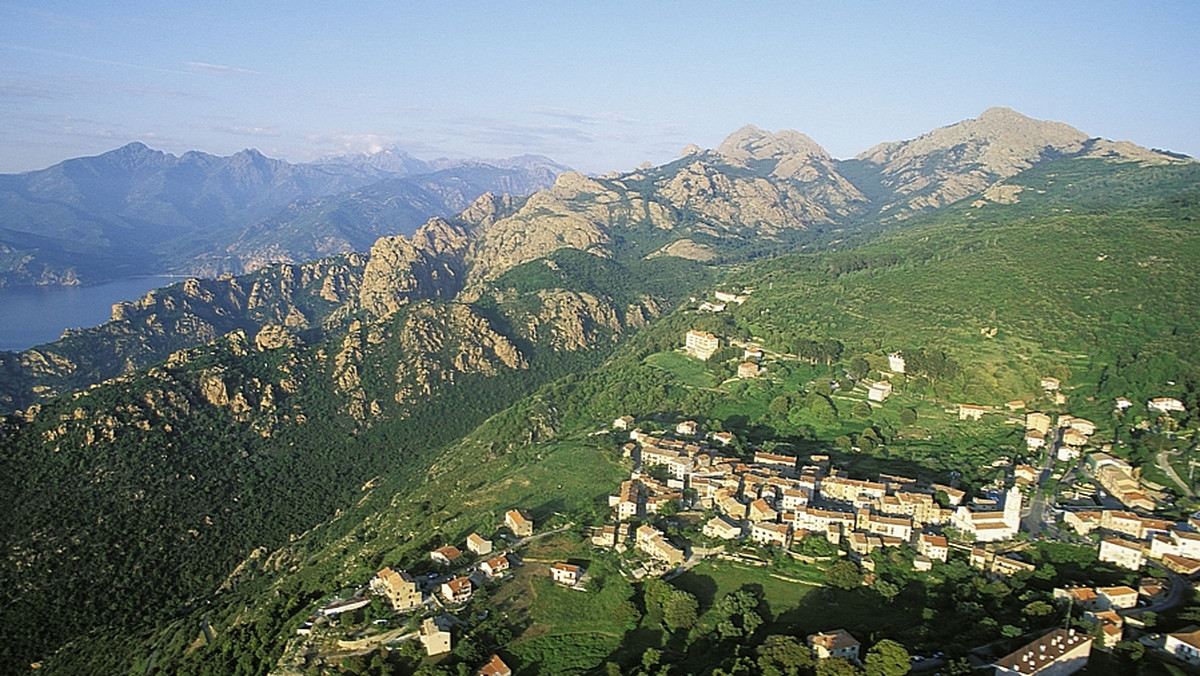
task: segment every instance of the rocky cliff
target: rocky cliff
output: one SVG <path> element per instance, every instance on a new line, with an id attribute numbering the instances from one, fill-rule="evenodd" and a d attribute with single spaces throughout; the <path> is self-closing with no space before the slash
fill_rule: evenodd
<path id="1" fill-rule="evenodd" d="M 114 304 L 110 321 L 93 328 L 69 331 L 58 342 L 17 353 L 0 353 L 0 371 L 8 374 L 0 388 L 0 411 L 21 407 L 42 398 L 64 394 L 161 362 L 172 352 L 211 341 L 236 330 L 270 345 L 282 345 L 304 337 L 312 341 L 356 311 L 367 255 L 351 254 L 301 265 L 277 265 L 244 277 L 227 276 L 213 280 L 190 279 L 163 289 L 153 290 L 136 301 Z"/>

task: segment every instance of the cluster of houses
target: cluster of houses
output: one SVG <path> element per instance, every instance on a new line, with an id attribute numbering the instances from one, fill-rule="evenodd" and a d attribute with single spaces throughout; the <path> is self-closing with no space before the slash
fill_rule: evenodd
<path id="1" fill-rule="evenodd" d="M 719 290 L 714 292 L 715 301 L 706 300 L 700 303 L 698 310 L 706 312 L 722 312 L 727 308 L 730 303 L 740 305 L 745 302 L 753 291 L 752 289 L 743 289 L 741 293 L 735 293 Z M 692 298 L 693 302 L 697 299 Z"/>
<path id="2" fill-rule="evenodd" d="M 636 549 L 673 568 L 684 560 L 684 551 L 651 526 L 642 524 L 632 532 L 628 521 L 661 513 L 665 507 L 712 510 L 716 514 L 703 525 L 702 533 L 713 540 L 749 540 L 761 545 L 789 548 L 795 540 L 811 533 L 839 546 L 843 541 L 859 559 L 882 547 L 910 546 L 918 550 L 917 565 L 925 568 L 934 560 L 946 561 L 947 540 L 944 536 L 921 533 L 924 529 L 952 527 L 979 543 L 1014 538 L 1019 527 L 1022 494 L 1015 486 L 997 498 L 981 497 L 966 504 L 964 492 L 947 485 L 918 486 L 917 479 L 882 474 L 877 480 L 855 479 L 830 466 L 828 455 L 814 455 L 804 462 L 793 456 L 756 452 L 751 461 L 724 455 L 717 449 L 733 440 L 729 433 L 716 433 L 704 438 L 694 420 L 678 424 L 673 437 L 631 429 L 634 420 L 628 416 L 613 421 L 614 430 L 628 430 L 630 441 L 623 450 L 636 460 L 634 471 L 609 500 L 617 523 L 599 529 L 593 536 L 593 544 L 623 550 L 632 536 Z"/>
<path id="3" fill-rule="evenodd" d="M 1142 593 L 1128 586 L 1116 586 L 1114 587 L 1085 587 L 1055 588 L 1054 599 L 1064 599 L 1083 613 L 1084 619 L 1097 623 L 1100 628 L 1103 647 L 1111 648 L 1123 639 L 1124 619 L 1117 610 L 1136 608 Z M 1147 583 L 1161 590 L 1161 581 L 1148 579 Z"/>
<path id="4" fill-rule="evenodd" d="M 1175 522 L 1144 516 L 1127 510 L 1085 510 L 1065 512 L 1064 523 L 1084 537 L 1098 528 L 1107 532 L 1100 545 L 1099 556 L 1101 560 L 1133 570 L 1141 569 L 1148 557 L 1157 560 L 1170 570 L 1186 576 L 1200 572 L 1200 519 L 1192 517 L 1185 522 Z"/>
<path id="5" fill-rule="evenodd" d="M 466 550 L 481 560 L 470 574 L 452 577 L 438 585 L 436 593 L 446 608 L 460 607 L 470 601 L 478 584 L 503 578 L 511 569 L 510 553 L 491 556 L 494 552 L 493 542 L 476 533 L 471 533 L 465 540 Z M 412 611 L 430 605 L 435 599 L 424 594 L 419 580 L 408 573 L 387 567 L 378 572 L 369 584 L 372 592 L 387 599 L 392 608 L 398 612 Z M 428 655 L 435 656 L 451 652 L 451 626 L 456 621 L 445 614 L 424 619 L 419 630 L 419 638 Z M 582 590 L 586 579 L 586 569 L 566 562 L 558 562 L 549 567 L 550 576 L 555 583 Z M 534 524 L 530 518 L 519 510 L 513 509 L 505 512 L 504 525 L 515 537 L 527 537 L 533 534 Z M 463 552 L 457 546 L 447 545 L 430 551 L 429 555 L 432 562 L 450 570 L 463 563 Z M 479 670 L 477 674 L 502 674 L 511 672 L 498 656 L 494 655 L 489 663 Z M 365 605 L 370 599 L 355 599 Z"/>
<path id="6" fill-rule="evenodd" d="M 510 554 L 495 554 L 493 541 L 471 532 L 465 540 L 465 549 L 479 561 L 470 575 L 457 575 L 442 582 L 428 595 L 424 593 L 422 581 L 408 572 L 385 567 L 370 580 L 369 587 L 371 592 L 386 599 L 395 612 L 409 612 L 435 606 L 437 601 L 448 608 L 460 607 L 470 601 L 477 584 L 501 578 L 511 570 Z M 417 634 L 428 655 L 435 656 L 451 652 L 451 627 L 456 620 L 444 614 L 424 619 Z M 465 560 L 463 550 L 454 545 L 445 545 L 429 552 L 430 561 L 448 571 L 462 570 Z M 505 513 L 504 525 L 516 537 L 526 537 L 533 534 L 533 522 L 519 510 L 513 509 Z M 370 597 L 357 597 L 321 608 L 321 615 L 330 616 L 363 607 L 370 602 Z M 512 673 L 497 655 L 476 673 Z M 583 570 L 563 563 L 566 568 L 563 572 L 551 571 L 555 580 L 564 582 L 573 577 L 576 583 Z"/>

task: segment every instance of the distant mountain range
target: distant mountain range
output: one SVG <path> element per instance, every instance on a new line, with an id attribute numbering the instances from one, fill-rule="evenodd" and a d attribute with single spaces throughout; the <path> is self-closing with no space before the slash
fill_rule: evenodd
<path id="1" fill-rule="evenodd" d="M 422 161 L 395 149 L 372 155 L 331 158 L 318 163 L 292 164 L 249 149 L 224 158 L 193 151 L 178 157 L 133 143 L 98 156 L 72 159 L 43 170 L 0 177 L 0 286 L 94 283 L 127 276 L 168 273 L 210 276 L 251 271 L 271 262 L 297 262 L 348 251 L 365 250 L 379 236 L 410 233 L 431 217 L 455 214 L 486 191 L 527 194 L 549 186 L 567 168 L 543 157 L 528 156 L 494 161 Z"/>

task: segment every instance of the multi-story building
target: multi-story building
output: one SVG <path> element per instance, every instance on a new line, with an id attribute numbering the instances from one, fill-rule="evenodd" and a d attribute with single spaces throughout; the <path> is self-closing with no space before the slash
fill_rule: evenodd
<path id="1" fill-rule="evenodd" d="M 583 574 L 583 569 L 576 565 L 565 563 L 555 563 L 551 568 L 551 574 L 554 582 L 568 586 L 573 586 L 577 584 Z"/>
<path id="2" fill-rule="evenodd" d="M 510 563 L 506 556 L 502 555 L 488 560 L 480 564 L 480 569 L 489 579 L 493 579 L 502 575 L 510 569 Z"/>
<path id="3" fill-rule="evenodd" d="M 519 537 L 526 537 L 533 534 L 533 522 L 526 517 L 523 513 L 515 509 L 507 511 L 505 515 L 505 523 L 512 533 Z"/>
<path id="4" fill-rule="evenodd" d="M 1070 629 L 1057 629 L 994 662 L 995 674 L 999 676 L 1067 676 L 1085 667 L 1089 659 L 1093 640 L 1087 634 Z"/>
<path id="5" fill-rule="evenodd" d="M 830 476 L 822 479 L 819 486 L 820 493 L 823 499 L 846 502 L 854 502 L 860 498 L 875 499 L 881 499 L 887 494 L 887 486 L 881 483 Z"/>
<path id="6" fill-rule="evenodd" d="M 1193 665 L 1200 665 L 1200 627 L 1191 625 L 1178 632 L 1172 633 L 1167 635 L 1163 648 L 1168 653 L 1186 663 Z"/>
<path id="7" fill-rule="evenodd" d="M 929 534 L 922 534 L 918 541 L 918 548 L 920 553 L 932 560 L 946 562 L 948 558 L 948 541 L 946 537 Z"/>
<path id="8" fill-rule="evenodd" d="M 1145 562 L 1143 548 L 1141 543 L 1115 537 L 1107 537 L 1102 540 L 1099 550 L 1099 560 L 1103 562 L 1110 562 L 1122 567 L 1132 570 L 1139 570 Z"/>
<path id="9" fill-rule="evenodd" d="M 441 593 L 448 603 L 453 604 L 460 604 L 465 603 L 470 600 L 473 592 L 473 588 L 470 579 L 466 577 L 460 577 L 449 580 L 441 585 Z"/>
<path id="10" fill-rule="evenodd" d="M 723 516 L 718 515 L 707 521 L 701 532 L 707 537 L 730 540 L 737 539 L 741 537 L 743 533 L 741 526 Z"/>
<path id="11" fill-rule="evenodd" d="M 789 525 L 785 523 L 757 522 L 752 524 L 750 536 L 753 541 L 762 545 L 775 545 L 786 549 L 792 545 L 792 533 Z"/>
<path id="12" fill-rule="evenodd" d="M 483 556 L 491 553 L 494 544 L 489 540 L 485 539 L 476 533 L 471 533 L 466 540 L 467 549 L 478 556 Z"/>
<path id="13" fill-rule="evenodd" d="M 430 559 L 435 562 L 444 565 L 448 565 L 452 564 L 461 557 L 462 553 L 457 547 L 450 545 L 441 547 L 430 552 Z"/>
<path id="14" fill-rule="evenodd" d="M 867 509 L 860 509 L 856 515 L 856 528 L 871 533 L 893 537 L 906 541 L 911 540 L 913 524 L 911 519 L 903 517 L 892 517 L 875 514 Z"/>
<path id="15" fill-rule="evenodd" d="M 429 617 L 422 622 L 419 632 L 420 641 L 424 647 L 428 656 L 434 656 L 444 654 L 451 651 L 451 633 L 445 621 L 439 622 L 439 618 Z"/>
<path id="16" fill-rule="evenodd" d="M 683 551 L 666 540 L 661 532 L 649 525 L 641 525 L 636 532 L 636 545 L 637 549 L 656 559 L 664 561 L 675 566 L 682 564 L 685 558 Z"/>
<path id="17" fill-rule="evenodd" d="M 689 330 L 685 337 L 685 349 L 687 353 L 696 358 L 702 360 L 707 360 L 720 348 L 720 339 L 710 333 L 693 330 Z"/>
<path id="18" fill-rule="evenodd" d="M 372 588 L 387 598 L 391 606 L 398 611 L 406 610 L 421 606 L 423 602 L 423 597 L 416 580 L 405 572 L 393 570 L 389 566 L 379 571 L 372 583 Z"/>
<path id="19" fill-rule="evenodd" d="M 868 388 L 868 399 L 877 402 L 883 402 L 892 394 L 893 386 L 889 381 L 884 380 L 871 384 Z"/>

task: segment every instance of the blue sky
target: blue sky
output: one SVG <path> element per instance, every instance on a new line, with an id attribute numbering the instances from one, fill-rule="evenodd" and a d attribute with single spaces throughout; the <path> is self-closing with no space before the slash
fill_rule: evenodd
<path id="1" fill-rule="evenodd" d="M 70 157 L 100 153 L 134 140 L 177 154 L 192 149 L 223 155 L 248 147 L 295 162 L 396 144 L 419 157 L 495 157 L 538 152 L 585 171 L 599 173 L 672 160 L 689 142 L 711 148 L 743 124 L 805 132 L 837 157 L 850 157 L 880 142 L 910 138 L 1002 104 L 1036 118 L 1064 121 L 1090 134 L 1200 156 L 1200 2 L 878 2 L 818 3 L 618 2 L 359 2 L 340 9 L 327 2 L 180 3 L 0 1 L 0 173 L 38 169 Z"/>

